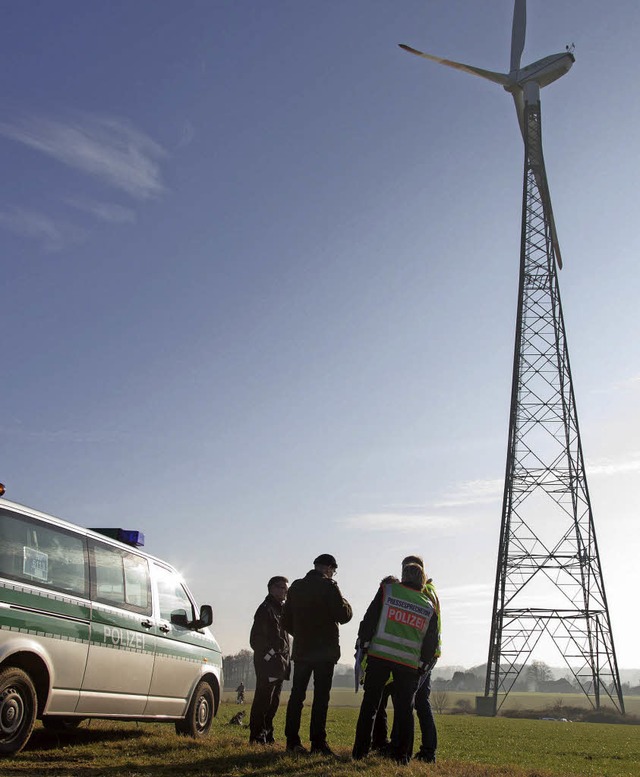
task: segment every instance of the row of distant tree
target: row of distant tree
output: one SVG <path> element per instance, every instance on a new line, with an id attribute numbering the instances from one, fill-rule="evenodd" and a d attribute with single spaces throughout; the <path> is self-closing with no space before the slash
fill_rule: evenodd
<path id="1" fill-rule="evenodd" d="M 244 648 L 239 653 L 223 657 L 223 664 L 224 682 L 226 690 L 234 690 L 242 682 L 247 690 L 255 689 L 256 677 L 253 662 L 253 651 Z M 337 664 L 334 674 L 333 687 L 354 687 L 354 673 L 353 668 L 343 664 Z M 283 686 L 286 691 L 290 686 L 290 681 L 286 681 Z"/>
<path id="2" fill-rule="evenodd" d="M 533 661 L 530 665 L 525 667 L 516 681 L 512 690 L 518 692 L 532 692 L 566 694 L 582 691 L 571 674 L 567 673 L 564 677 L 555 679 L 553 671 L 547 664 L 541 661 Z M 440 677 L 433 680 L 432 685 L 434 689 L 441 690 L 475 692 L 484 692 L 486 675 L 486 664 L 467 671 L 455 671 L 450 679 Z M 622 684 L 623 694 L 640 695 L 640 685 L 634 686 L 627 682 Z"/>
<path id="3" fill-rule="evenodd" d="M 552 669 L 543 661 L 534 661 L 521 673 L 512 690 L 547 693 L 567 694 L 580 691 L 571 675 L 558 679 L 554 679 Z M 227 690 L 233 690 L 242 682 L 247 690 L 255 689 L 255 672 L 253 664 L 253 651 L 244 648 L 239 653 L 223 657 L 224 682 Z M 486 666 L 480 666 L 467 671 L 455 671 L 450 679 L 435 676 L 432 685 L 433 690 L 484 693 Z M 342 664 L 337 664 L 333 684 L 337 687 L 354 687 L 354 672 L 352 667 Z M 634 687 L 625 682 L 622 686 L 623 694 L 640 695 L 640 686 Z M 289 686 L 285 683 L 285 689 Z"/>
<path id="4" fill-rule="evenodd" d="M 570 693 L 578 691 L 571 678 L 567 677 L 559 679 L 553 679 L 553 673 L 550 667 L 542 661 L 533 661 L 520 675 L 513 687 L 512 691 L 520 691 L 554 693 Z M 432 687 L 437 690 L 477 692 L 484 692 L 486 673 L 486 667 L 482 666 L 468 671 L 455 671 L 450 679 L 436 678 L 432 683 Z"/>

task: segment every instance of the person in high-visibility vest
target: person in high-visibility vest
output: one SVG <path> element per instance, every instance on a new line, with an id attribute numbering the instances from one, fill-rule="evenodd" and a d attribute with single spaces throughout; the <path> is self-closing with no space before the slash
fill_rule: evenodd
<path id="1" fill-rule="evenodd" d="M 398 745 L 393 757 L 402 764 L 410 762 L 413 743 L 413 718 L 412 703 L 418 687 L 420 677 L 430 666 L 435 656 L 438 642 L 437 620 L 434 607 L 423 591 L 426 581 L 423 568 L 417 564 L 408 564 L 402 569 L 402 583 L 390 582 L 382 585 L 370 605 L 360 625 L 358 634 L 361 648 L 368 654 L 364 686 L 364 696 L 361 706 L 352 754 L 355 760 L 367 756 L 371 746 L 373 725 L 386 684 L 392 672 L 394 681 L 394 707 L 398 730 Z"/>
<path id="2" fill-rule="evenodd" d="M 421 745 L 414 757 L 419 760 L 432 763 L 436 762 L 437 738 L 437 731 L 430 701 L 431 685 L 431 670 L 441 653 L 441 622 L 440 605 L 433 581 L 429 578 L 426 582 L 423 591 L 434 607 L 437 620 L 438 638 L 437 647 L 432 665 L 421 679 L 414 703 L 421 731 Z M 376 718 L 373 733 L 372 749 L 380 750 L 384 754 L 394 753 L 397 749 L 397 725 L 394 718 L 390 741 L 387 740 L 387 722 L 386 707 L 390 695 L 393 699 L 394 686 L 392 682 L 386 685 Z M 424 569 L 423 558 L 414 554 L 403 558 L 402 567 L 410 563 L 417 563 Z"/>
<path id="3" fill-rule="evenodd" d="M 436 662 L 441 657 L 441 612 L 440 603 L 432 580 L 427 578 L 423 591 L 434 607 L 438 633 L 437 646 L 432 663 L 415 697 L 414 704 L 420 726 L 422 739 L 420 748 L 415 756 L 419 760 L 432 763 L 436 762 L 437 732 L 433 712 L 430 701 L 431 687 L 431 672 Z M 409 560 L 417 557 L 408 557 Z"/>

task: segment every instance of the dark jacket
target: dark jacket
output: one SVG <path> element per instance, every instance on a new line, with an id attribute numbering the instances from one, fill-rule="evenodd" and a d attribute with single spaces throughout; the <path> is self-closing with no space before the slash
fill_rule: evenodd
<path id="1" fill-rule="evenodd" d="M 363 619 L 359 625 L 358 636 L 360 643 L 363 646 L 368 644 L 376 633 L 380 617 L 382 612 L 383 594 L 383 588 L 381 584 L 376 595 L 370 604 Z M 429 622 L 425 636 L 422 643 L 420 661 L 428 667 L 434 660 L 438 643 L 438 619 L 435 611 Z M 407 587 L 414 588 L 411 586 L 407 585 Z"/>
<path id="2" fill-rule="evenodd" d="M 304 578 L 296 580 L 291 584 L 284 607 L 282 623 L 285 629 L 294 637 L 292 657 L 294 661 L 322 662 L 323 661 L 337 663 L 340 657 L 338 624 L 345 624 L 352 619 L 352 607 L 342 596 L 337 584 L 314 569 L 309 571 Z"/>
<path id="3" fill-rule="evenodd" d="M 254 652 L 254 664 L 257 675 L 283 680 L 289 678 L 290 672 L 290 639 L 281 622 L 283 605 L 269 594 L 257 609 L 250 635 L 250 645 Z"/>

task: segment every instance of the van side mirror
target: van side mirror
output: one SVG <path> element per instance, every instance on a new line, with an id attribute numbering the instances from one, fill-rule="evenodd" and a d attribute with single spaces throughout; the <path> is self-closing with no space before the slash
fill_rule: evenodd
<path id="1" fill-rule="evenodd" d="M 213 613 L 211 605 L 202 605 L 200 609 L 200 614 L 199 619 L 195 621 L 191 626 L 195 629 L 200 629 L 209 626 L 213 623 Z"/>

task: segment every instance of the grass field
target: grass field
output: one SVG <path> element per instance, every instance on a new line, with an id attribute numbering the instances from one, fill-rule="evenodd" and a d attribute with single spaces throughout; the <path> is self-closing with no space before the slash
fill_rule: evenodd
<path id="1" fill-rule="evenodd" d="M 588 708 L 591 705 L 584 694 L 563 694 L 525 693 L 512 693 L 507 697 L 503 709 L 508 710 L 537 709 L 541 710 L 553 707 L 560 699 L 564 705 Z M 359 707 L 362 699 L 362 691 L 356 694 L 352 688 L 333 688 L 331 692 L 331 706 L 344 706 Z M 454 710 L 457 700 L 467 700 L 475 710 L 475 694 L 466 692 L 456 692 L 446 691 L 447 701 L 445 711 Z M 640 696 L 626 696 L 625 701 L 625 707 L 627 712 L 633 715 L 640 715 Z M 232 703 L 235 699 L 235 693 L 228 692 L 224 694 L 225 701 Z M 246 695 L 247 704 L 250 706 L 253 694 L 249 691 Z M 285 703 L 289 695 L 283 691 L 282 698 Z"/>
<path id="2" fill-rule="evenodd" d="M 471 715 L 436 715 L 440 739 L 438 765 L 428 765 L 413 761 L 408 767 L 399 767 L 383 759 L 374 757 L 355 763 L 349 758 L 358 710 L 352 706 L 331 706 L 328 719 L 328 738 L 338 758 L 294 756 L 285 753 L 283 740 L 284 709 L 282 705 L 276 720 L 276 746 L 269 748 L 249 747 L 247 729 L 228 725 L 228 721 L 240 708 L 232 703 L 223 703 L 209 737 L 196 741 L 176 736 L 172 724 L 143 724 L 93 721 L 85 723 L 73 733 L 56 735 L 37 727 L 27 749 L 13 758 L 0 762 L 0 776 L 5 777 L 186 777 L 276 777 L 386 777 L 391 775 L 435 775 L 442 777 L 637 777 L 640 773 L 640 729 L 636 726 L 575 723 L 499 718 L 481 718 Z M 301 735 L 308 731 L 309 709 L 305 707 Z"/>

